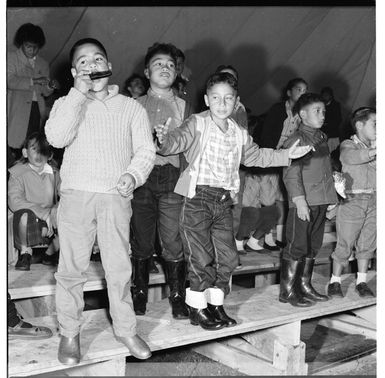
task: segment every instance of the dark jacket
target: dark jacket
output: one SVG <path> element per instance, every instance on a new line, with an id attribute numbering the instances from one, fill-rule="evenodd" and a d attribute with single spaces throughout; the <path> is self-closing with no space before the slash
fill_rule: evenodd
<path id="1" fill-rule="evenodd" d="M 337 202 L 337 195 L 335 191 L 330 155 L 326 136 L 321 130 L 307 126 L 301 123 L 299 127 L 284 143 L 284 148 L 289 148 L 297 139 L 301 139 L 299 145 L 310 145 L 314 147 L 316 151 L 311 151 L 301 158 L 292 160 L 291 166 L 283 168 L 283 178 L 288 194 L 290 207 L 294 207 L 293 198 L 304 196 L 309 206 L 328 204 L 332 204 Z"/>
<path id="2" fill-rule="evenodd" d="M 325 120 L 321 130 L 326 134 L 328 138 L 340 137 L 340 129 L 342 120 L 341 109 L 340 103 L 333 99 L 332 99 L 329 105 L 325 105 Z"/>

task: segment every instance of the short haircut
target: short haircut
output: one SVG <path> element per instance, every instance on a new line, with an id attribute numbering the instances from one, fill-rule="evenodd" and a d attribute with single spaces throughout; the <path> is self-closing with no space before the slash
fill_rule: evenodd
<path id="1" fill-rule="evenodd" d="M 206 93 L 216 84 L 225 83 L 229 85 L 237 92 L 238 92 L 238 83 L 235 77 L 231 74 L 227 72 L 218 72 L 220 73 L 215 73 L 211 75 L 208 79 L 206 83 Z"/>
<path id="2" fill-rule="evenodd" d="M 293 114 L 299 114 L 302 109 L 311 104 L 321 102 L 319 103 L 324 103 L 324 102 L 319 94 L 309 92 L 301 95 L 297 101 L 293 108 Z"/>
<path id="3" fill-rule="evenodd" d="M 52 147 L 48 142 L 44 134 L 45 133 L 37 132 L 33 132 L 25 138 L 22 148 L 28 149 L 32 144 L 33 143 L 37 145 L 37 148 L 40 154 L 48 158 L 50 158 L 53 153 L 53 149 Z M 29 160 L 28 159 L 23 157 L 20 158 L 20 162 L 25 163 Z"/>
<path id="4" fill-rule="evenodd" d="M 216 68 L 215 73 L 218 73 L 224 71 L 222 70 L 228 69 L 234 71 L 236 75 L 236 79 L 238 80 L 239 76 L 238 72 L 233 66 L 229 65 L 221 65 Z"/>
<path id="5" fill-rule="evenodd" d="M 353 112 L 350 118 L 351 124 L 354 131 L 358 131 L 357 130 L 356 126 L 357 122 L 366 122 L 369 118 L 371 114 L 376 114 L 376 109 L 371 107 L 360 107 Z"/>
<path id="6" fill-rule="evenodd" d="M 42 29 L 38 26 L 31 23 L 27 23 L 20 26 L 15 35 L 14 40 L 14 44 L 18 49 L 24 42 L 28 42 L 35 43 L 40 49 L 44 46 L 46 41 L 44 33 Z"/>
<path id="7" fill-rule="evenodd" d="M 93 38 L 84 38 L 79 40 L 71 47 L 70 54 L 69 54 L 71 66 L 73 61 L 73 60 L 76 50 L 81 46 L 85 44 L 92 44 L 98 46 L 102 51 L 108 60 L 108 56 L 106 50 L 101 42 Z"/>
<path id="8" fill-rule="evenodd" d="M 147 69 L 148 66 L 150 61 L 155 55 L 159 54 L 163 54 L 168 55 L 171 57 L 175 64 L 176 64 L 177 58 L 177 49 L 173 44 L 169 43 L 160 43 L 156 42 L 151 46 L 148 49 L 145 57 L 144 64 Z"/>
<path id="9" fill-rule="evenodd" d="M 334 95 L 333 91 L 331 87 L 325 86 L 327 87 L 324 87 L 322 88 L 320 94 L 321 92 L 321 95 L 325 93 L 328 93 L 332 98 Z"/>
<path id="10" fill-rule="evenodd" d="M 145 78 L 142 76 L 136 73 L 134 73 L 126 79 L 125 83 L 125 87 L 130 86 L 132 82 L 136 79 L 140 79 L 144 85 L 145 83 Z"/>

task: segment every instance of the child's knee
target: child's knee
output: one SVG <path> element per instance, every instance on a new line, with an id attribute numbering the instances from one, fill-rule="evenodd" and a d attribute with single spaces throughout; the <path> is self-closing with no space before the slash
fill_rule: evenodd
<path id="1" fill-rule="evenodd" d="M 28 218 L 29 214 L 26 212 L 27 213 L 23 213 L 20 217 L 18 227 L 23 229 L 26 229 L 27 227 L 28 222 Z"/>

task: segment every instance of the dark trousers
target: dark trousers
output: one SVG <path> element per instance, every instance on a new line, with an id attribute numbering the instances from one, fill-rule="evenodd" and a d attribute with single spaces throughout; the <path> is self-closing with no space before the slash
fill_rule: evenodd
<path id="1" fill-rule="evenodd" d="M 301 220 L 297 214 L 297 209 L 294 207 L 289 209 L 286 225 L 286 234 L 287 244 L 283 250 L 283 259 L 292 259 L 297 260 L 304 257 L 315 258 L 322 245 L 326 218 L 326 212 L 328 205 L 318 205 L 316 206 L 309 206 L 310 212 L 310 222 Z"/>
<path id="2" fill-rule="evenodd" d="M 20 319 L 17 312 L 15 305 L 12 301 L 9 293 L 7 293 L 7 324 L 9 327 L 13 327 L 15 326 L 19 323 Z"/>
<path id="3" fill-rule="evenodd" d="M 151 257 L 155 251 L 155 240 L 157 229 L 159 233 L 159 238 L 162 250 L 162 257 L 167 261 L 182 261 L 184 258 L 182 241 L 179 232 L 179 219 L 183 197 L 173 192 L 174 188 L 179 177 L 179 168 L 176 168 L 170 164 L 163 166 L 155 166 L 145 184 L 134 191 L 134 197 L 132 201 L 132 206 L 133 214 L 131 220 L 131 227 L 132 233 L 131 238 L 132 256 L 138 259 L 146 259 Z"/>
<path id="4" fill-rule="evenodd" d="M 216 188 L 205 186 L 197 186 L 196 191 L 196 195 L 192 198 L 185 198 L 181 213 L 180 229 L 185 251 L 185 259 L 188 265 L 188 278 L 190 282 L 190 289 L 193 291 L 203 291 L 208 288 L 215 287 L 222 289 L 226 295 L 230 292 L 229 283 L 232 272 L 238 266 L 238 256 L 233 235 L 232 202 L 229 191 L 220 188 Z"/>
<path id="5" fill-rule="evenodd" d="M 41 118 L 39 109 L 37 101 L 32 101 L 32 103 L 30 115 L 27 132 L 27 136 L 31 135 L 34 132 L 39 132 L 40 130 L 40 124 Z"/>

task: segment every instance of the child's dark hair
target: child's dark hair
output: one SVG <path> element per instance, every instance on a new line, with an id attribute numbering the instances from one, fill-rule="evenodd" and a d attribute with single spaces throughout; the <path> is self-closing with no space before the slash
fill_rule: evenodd
<path id="1" fill-rule="evenodd" d="M 144 64 L 146 68 L 147 68 L 150 61 L 155 55 L 159 54 L 163 54 L 168 55 L 171 57 L 175 64 L 176 64 L 178 54 L 177 53 L 177 49 L 173 44 L 169 43 L 161 43 L 157 42 L 148 48 L 145 58 L 144 63 Z"/>
<path id="2" fill-rule="evenodd" d="M 302 83 L 307 86 L 308 86 L 308 84 L 303 78 L 299 77 L 289 80 L 289 81 L 286 85 L 282 93 L 282 96 L 283 100 L 287 100 L 288 98 L 287 92 L 292 90 L 295 86 L 301 83 Z"/>
<path id="3" fill-rule="evenodd" d="M 226 83 L 232 87 L 237 93 L 238 89 L 238 83 L 235 77 L 231 74 L 227 72 L 218 72 L 220 73 L 215 73 L 211 75 L 208 79 L 206 83 L 206 93 L 208 92 L 210 88 L 214 86 L 216 84 L 222 83 Z"/>
<path id="4" fill-rule="evenodd" d="M 185 55 L 182 50 L 181 50 L 178 48 L 176 48 L 176 57 L 178 58 L 182 58 L 183 61 L 185 61 Z"/>
<path id="5" fill-rule="evenodd" d="M 15 35 L 14 40 L 14 45 L 18 48 L 25 42 L 29 42 L 37 44 L 40 49 L 45 45 L 46 39 L 45 41 L 45 36 L 43 30 L 38 26 L 31 23 L 27 23 L 20 26 Z"/>
<path id="6" fill-rule="evenodd" d="M 219 73 L 224 70 L 228 69 L 233 71 L 236 75 L 236 79 L 238 80 L 239 76 L 238 72 L 233 66 L 229 65 L 221 65 L 216 68 L 215 73 Z"/>
<path id="7" fill-rule="evenodd" d="M 72 46 L 72 47 L 69 55 L 71 64 L 72 64 L 74 55 L 78 47 L 79 47 L 85 44 L 93 44 L 99 47 L 102 51 L 107 59 L 108 59 L 107 53 L 105 48 L 101 42 L 93 38 L 84 38 L 79 40 Z"/>
<path id="8" fill-rule="evenodd" d="M 53 151 L 52 147 L 48 142 L 44 134 L 40 132 L 33 132 L 25 138 L 22 148 L 28 149 L 32 144 L 35 144 L 40 154 L 48 158 L 48 159 L 52 157 Z M 22 156 L 19 161 L 23 163 L 27 163 L 28 159 L 23 156 Z"/>
<path id="9" fill-rule="evenodd" d="M 316 93 L 314 93 L 308 92 L 310 93 L 305 93 L 301 95 L 296 103 L 293 108 L 293 114 L 299 114 L 302 109 L 308 105 L 319 102 L 323 103 L 323 101 L 320 95 Z"/>
<path id="10" fill-rule="evenodd" d="M 369 118 L 371 114 L 376 114 L 376 109 L 371 107 L 360 107 L 353 112 L 350 119 L 354 131 L 357 131 L 356 126 L 357 122 L 366 122 Z"/>
<path id="11" fill-rule="evenodd" d="M 325 86 L 327 87 L 324 87 L 322 88 L 320 94 L 321 92 L 321 95 L 325 93 L 329 94 L 332 97 L 334 97 L 334 95 L 333 91 L 331 87 Z"/>
<path id="12" fill-rule="evenodd" d="M 145 89 L 146 89 L 147 83 L 147 79 L 143 76 L 137 73 L 134 73 L 126 79 L 124 85 L 124 92 L 129 95 L 131 96 L 131 94 L 127 88 L 130 86 L 133 81 L 137 79 L 141 80 Z"/>

